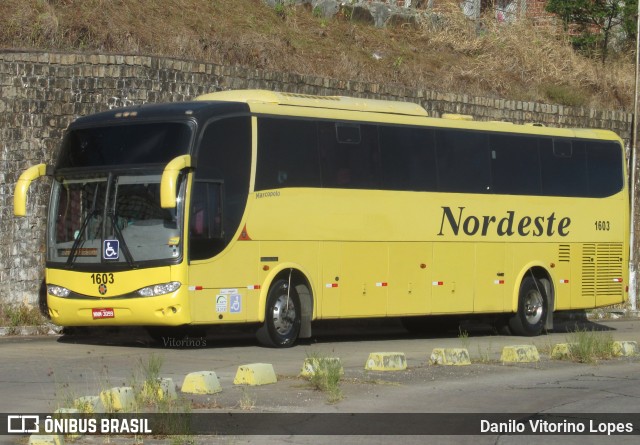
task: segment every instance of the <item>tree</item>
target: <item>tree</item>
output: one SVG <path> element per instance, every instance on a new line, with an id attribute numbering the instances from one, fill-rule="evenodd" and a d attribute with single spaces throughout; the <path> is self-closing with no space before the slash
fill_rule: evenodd
<path id="1" fill-rule="evenodd" d="M 592 54 L 600 54 L 603 63 L 605 63 L 613 34 L 617 31 L 623 33 L 626 39 L 635 40 L 636 32 L 637 0 L 549 0 L 546 5 L 545 10 L 555 14 L 562 20 L 565 31 L 575 33 L 572 37 L 572 43 L 577 48 Z"/>

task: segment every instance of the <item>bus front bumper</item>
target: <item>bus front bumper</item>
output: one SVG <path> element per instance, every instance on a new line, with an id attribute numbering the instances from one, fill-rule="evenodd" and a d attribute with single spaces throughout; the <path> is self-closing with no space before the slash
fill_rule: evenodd
<path id="1" fill-rule="evenodd" d="M 184 302 L 181 290 L 170 294 L 152 297 L 126 298 L 114 298 L 78 299 L 58 297 L 50 294 L 47 295 L 48 309 L 53 323 L 63 326 L 177 326 L 190 323 L 190 313 Z"/>

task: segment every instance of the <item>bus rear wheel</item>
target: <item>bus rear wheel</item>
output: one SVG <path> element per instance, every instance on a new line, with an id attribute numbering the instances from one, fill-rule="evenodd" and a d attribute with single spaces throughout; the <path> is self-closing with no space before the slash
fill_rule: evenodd
<path id="1" fill-rule="evenodd" d="M 265 320 L 263 324 L 258 330 L 256 335 L 259 342 L 265 346 L 282 348 L 286 347 L 290 347 L 294 345 L 300 332 L 301 322 L 301 309 L 299 297 L 293 285 L 290 286 L 288 281 L 283 279 L 279 279 L 272 284 L 268 294 L 266 307 Z"/>
<path id="2" fill-rule="evenodd" d="M 542 333 L 546 322 L 548 308 L 545 287 L 541 280 L 537 280 L 532 277 L 525 277 L 520 286 L 518 306 L 517 312 L 509 321 L 509 329 L 513 335 L 528 336 L 536 336 Z"/>

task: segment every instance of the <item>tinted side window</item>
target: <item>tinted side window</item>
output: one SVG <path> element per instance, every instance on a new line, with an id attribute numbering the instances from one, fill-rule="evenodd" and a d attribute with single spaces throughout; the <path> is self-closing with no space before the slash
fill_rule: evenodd
<path id="1" fill-rule="evenodd" d="M 620 191 L 623 186 L 623 170 L 622 151 L 620 145 L 612 142 L 598 142 L 586 141 L 588 169 L 589 193 L 591 197 L 603 197 L 610 196 Z"/>
<path id="2" fill-rule="evenodd" d="M 490 138 L 491 171 L 492 175 L 492 192 L 499 194 L 536 195 L 540 193 L 540 171 L 537 138 L 515 135 L 502 135 L 492 134 Z"/>
<path id="3" fill-rule="evenodd" d="M 434 136 L 434 130 L 406 127 L 380 127 L 381 184 L 382 189 L 409 191 L 437 191 L 437 175 Z"/>
<path id="4" fill-rule="evenodd" d="M 377 126 L 360 124 L 325 122 L 319 122 L 318 127 L 319 142 L 322 170 L 322 186 L 330 188 L 374 189 L 379 188 L 379 159 Z"/>
<path id="5" fill-rule="evenodd" d="M 541 174 L 542 180 L 542 194 L 549 196 L 571 196 L 576 197 L 587 196 L 587 176 L 585 142 L 579 141 L 571 141 L 560 139 L 540 139 Z"/>
<path id="6" fill-rule="evenodd" d="M 285 187 L 317 187 L 321 186 L 319 160 L 317 142 L 316 122 L 308 121 L 273 118 L 259 118 L 258 123 L 258 158 L 256 176 L 255 190 L 261 190 Z"/>
<path id="7" fill-rule="evenodd" d="M 488 149 L 488 135 L 476 132 L 447 130 L 437 130 L 436 135 L 437 156 L 438 168 L 439 190 L 445 192 L 476 193 L 490 193 L 490 169 Z"/>
<path id="8" fill-rule="evenodd" d="M 191 260 L 211 257 L 223 249 L 229 242 L 238 228 L 244 211 L 249 189 L 251 166 L 251 126 L 249 117 L 234 117 L 215 121 L 207 125 L 204 131 L 197 150 L 197 154 L 195 175 L 196 183 L 192 187 L 192 199 L 194 203 L 200 198 L 199 194 L 203 192 L 202 188 L 196 184 L 200 182 L 207 182 L 220 184 L 222 205 L 222 243 L 212 246 L 210 251 L 190 251 Z"/>
<path id="9" fill-rule="evenodd" d="M 209 257 L 214 253 L 221 251 L 225 245 L 222 234 L 223 234 L 222 224 L 223 220 L 222 195 L 223 195 L 222 184 L 213 182 L 201 182 L 197 181 L 192 186 L 192 191 L 190 225 L 190 243 L 189 243 L 191 259 L 201 259 Z"/>

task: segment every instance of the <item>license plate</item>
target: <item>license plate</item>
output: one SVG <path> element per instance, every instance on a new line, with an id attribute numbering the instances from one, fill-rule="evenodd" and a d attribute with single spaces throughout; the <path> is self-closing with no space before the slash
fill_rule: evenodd
<path id="1" fill-rule="evenodd" d="M 114 318 L 114 309 L 112 308 L 94 308 L 93 310 L 92 308 L 92 313 L 93 319 L 97 319 Z"/>

